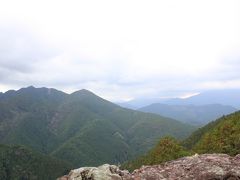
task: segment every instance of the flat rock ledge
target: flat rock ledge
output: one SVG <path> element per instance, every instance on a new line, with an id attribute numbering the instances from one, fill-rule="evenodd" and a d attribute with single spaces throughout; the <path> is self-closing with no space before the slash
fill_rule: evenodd
<path id="1" fill-rule="evenodd" d="M 143 166 L 139 169 L 134 170 L 131 174 L 125 170 L 120 170 L 116 165 L 110 165 L 106 164 L 98 167 L 83 167 L 78 169 L 72 170 L 69 174 L 57 179 L 60 180 L 240 180 L 240 154 L 234 157 L 224 154 L 207 154 L 199 155 L 195 154 L 197 155 L 185 157 L 158 165 L 150 166 Z"/>

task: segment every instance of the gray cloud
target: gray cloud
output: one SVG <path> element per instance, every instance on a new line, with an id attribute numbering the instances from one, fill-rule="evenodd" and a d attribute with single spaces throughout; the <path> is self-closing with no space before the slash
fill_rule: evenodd
<path id="1" fill-rule="evenodd" d="M 0 24 L 0 64 L 1 68 L 9 69 L 9 70 L 23 73 L 27 73 L 33 71 L 35 63 L 42 61 L 46 61 L 49 58 L 53 57 L 57 55 L 57 50 L 52 47 L 48 47 L 47 42 L 44 42 L 31 31 L 25 27 L 20 26 L 15 24 L 13 25 L 4 26 Z"/>
<path id="2" fill-rule="evenodd" d="M 34 33 L 25 27 L 20 26 L 15 24 L 7 25 L 5 24 L 1 25 L 0 23 L 0 83 L 5 84 L 10 86 L 14 85 L 13 87 L 17 86 L 21 86 L 30 84 L 35 82 L 27 81 L 32 78 L 25 78 L 30 76 L 36 71 L 37 71 L 42 62 L 48 61 L 48 59 L 56 56 L 59 52 L 53 47 L 49 48 L 46 42 L 43 42 L 41 39 L 34 35 Z"/>
<path id="3" fill-rule="evenodd" d="M 189 7 L 188 2 L 181 2 L 175 9 L 166 1 L 155 1 L 153 6 L 143 3 L 139 3 L 139 8 L 136 8 L 136 3 L 123 3 L 108 9 L 105 3 L 100 3 L 98 8 L 90 11 L 92 4 L 78 2 L 66 10 L 65 4 L 59 4 L 60 8 L 53 13 L 56 4 L 41 4 L 50 8 L 43 14 L 38 8 L 29 10 L 23 7 L 15 9 L 16 14 L 9 13 L 0 7 L 0 31 L 0 91 L 32 85 L 39 87 L 44 86 L 57 88 L 69 92 L 83 88 L 89 89 L 104 97 L 115 100 L 128 99 L 142 97 L 174 97 L 210 89 L 227 88 L 240 88 L 240 57 L 238 53 L 240 40 L 238 36 L 240 27 L 237 5 L 239 3 L 225 3 L 217 1 L 207 2 Z M 142 14 L 144 8 L 147 13 Z M 205 10 L 205 14 L 201 13 Z"/>

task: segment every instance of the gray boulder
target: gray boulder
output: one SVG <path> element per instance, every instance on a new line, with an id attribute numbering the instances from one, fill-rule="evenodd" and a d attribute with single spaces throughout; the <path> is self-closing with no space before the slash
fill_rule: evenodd
<path id="1" fill-rule="evenodd" d="M 128 176 L 129 172 L 125 170 L 126 171 L 121 171 L 118 166 L 113 165 L 105 164 L 98 167 L 84 167 L 77 169 L 71 170 L 69 174 L 64 176 L 60 178 L 57 179 L 60 180 L 121 180 L 125 177 L 123 176 Z"/>

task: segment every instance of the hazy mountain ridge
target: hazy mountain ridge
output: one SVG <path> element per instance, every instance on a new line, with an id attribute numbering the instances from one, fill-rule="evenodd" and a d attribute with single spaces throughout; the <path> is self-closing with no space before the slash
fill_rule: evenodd
<path id="1" fill-rule="evenodd" d="M 163 116 L 168 117 L 187 123 L 194 125 L 203 125 L 208 123 L 213 120 L 225 115 L 235 112 L 237 109 L 230 106 L 222 105 L 218 104 L 198 105 L 172 105 L 156 103 L 139 109 L 140 111 L 147 112 L 155 113 Z"/>
<path id="2" fill-rule="evenodd" d="M 0 99 L 0 134 L 1 138 L 0 143 L 13 144 L 21 144 L 27 146 L 44 153 L 51 154 L 55 156 L 72 162 L 76 165 L 97 165 L 105 162 L 116 163 L 124 161 L 144 152 L 151 148 L 161 136 L 168 135 L 173 135 L 174 137 L 181 138 L 187 137 L 194 128 L 190 126 L 171 119 L 148 113 L 144 113 L 123 108 L 110 102 L 105 100 L 86 90 L 81 90 L 71 94 L 67 94 L 54 89 L 29 87 L 23 88 L 17 91 L 9 91 L 3 94 L 4 98 Z"/>
<path id="3" fill-rule="evenodd" d="M 138 98 L 123 103 L 119 103 L 120 106 L 138 109 L 155 103 L 159 103 L 171 105 L 200 105 L 219 104 L 224 105 L 231 106 L 238 109 L 240 108 L 240 101 L 239 103 L 240 95 L 240 90 L 238 89 L 230 89 L 226 90 L 214 90 L 202 92 L 196 95 L 191 96 L 186 98 L 142 98 L 144 99 Z"/>
<path id="4" fill-rule="evenodd" d="M 182 99 L 178 98 L 175 99 L 171 99 L 165 102 L 165 103 L 169 104 L 173 104 L 175 105 L 179 104 L 183 105 L 190 104 L 198 105 L 215 104 L 219 104 L 232 106 L 238 109 L 240 108 L 240 101 L 239 103 L 240 95 L 240 90 L 238 89 L 231 89 L 229 90 L 215 90 L 207 91 L 191 97 Z"/>

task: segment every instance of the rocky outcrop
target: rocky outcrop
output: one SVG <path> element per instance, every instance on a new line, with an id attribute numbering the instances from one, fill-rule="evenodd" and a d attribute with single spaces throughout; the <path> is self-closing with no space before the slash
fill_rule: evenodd
<path id="1" fill-rule="evenodd" d="M 132 174 L 133 179 L 140 179 L 157 180 L 166 179 L 175 180 L 179 179 L 184 180 L 213 180 L 236 180 L 240 179 L 240 155 L 234 156 L 236 157 L 231 157 L 225 154 L 204 154 L 202 155 L 197 155 L 181 158 L 180 159 L 164 163 L 160 165 L 150 166 L 146 166 L 136 170 Z"/>
<path id="2" fill-rule="evenodd" d="M 119 169 L 120 168 L 114 165 L 104 164 L 104 165 L 97 167 L 84 167 L 70 171 L 71 172 L 67 175 L 57 179 L 60 180 L 120 180 L 128 178 L 130 174 L 129 173 L 129 172 L 125 170 L 123 171 Z"/>
<path id="3" fill-rule="evenodd" d="M 67 175 L 58 180 L 240 180 L 240 155 L 234 156 L 236 157 L 231 157 L 225 154 L 204 154 L 202 155 L 197 155 L 181 158 L 180 159 L 164 163 L 159 165 L 149 166 L 144 166 L 139 169 L 135 170 L 131 174 L 127 171 L 119 170 L 118 166 L 108 165 L 103 165 L 96 168 L 82 168 L 73 170 Z"/>

